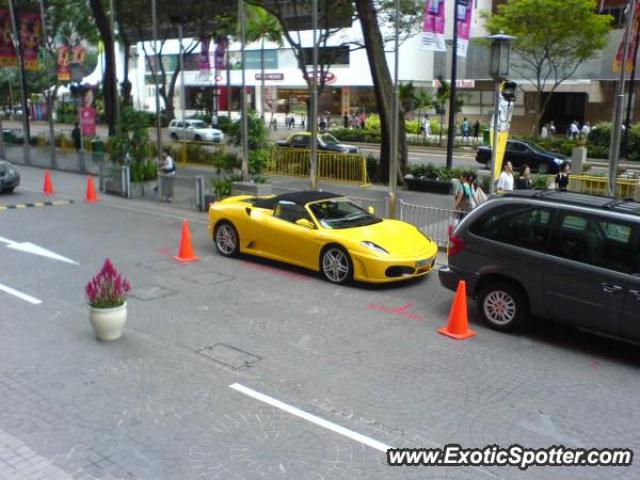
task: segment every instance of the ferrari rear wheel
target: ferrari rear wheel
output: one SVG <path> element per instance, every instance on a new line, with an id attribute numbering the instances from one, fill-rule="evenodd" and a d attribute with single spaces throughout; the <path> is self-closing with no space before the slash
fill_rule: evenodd
<path id="1" fill-rule="evenodd" d="M 353 265 L 348 253 L 341 247 L 336 246 L 330 246 L 322 253 L 321 264 L 322 271 L 326 279 L 333 283 L 342 284 L 349 282 L 352 278 L 353 272 Z"/>
<path id="2" fill-rule="evenodd" d="M 222 255 L 228 257 L 232 257 L 237 255 L 239 251 L 239 238 L 236 230 L 231 223 L 224 221 L 217 224 L 215 230 L 214 239 L 218 252 Z"/>

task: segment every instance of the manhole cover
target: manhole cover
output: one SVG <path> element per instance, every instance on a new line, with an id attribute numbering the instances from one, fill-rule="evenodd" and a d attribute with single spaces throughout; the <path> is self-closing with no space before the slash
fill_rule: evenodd
<path id="1" fill-rule="evenodd" d="M 134 289 L 130 296 L 139 300 L 146 301 L 161 298 L 167 297 L 176 293 L 176 291 L 168 288 L 156 285 L 151 285 Z"/>
<path id="2" fill-rule="evenodd" d="M 228 281 L 233 279 L 234 277 L 230 275 L 215 272 L 211 271 L 206 271 L 183 277 L 184 280 L 201 285 L 211 285 Z"/>
<path id="3" fill-rule="evenodd" d="M 139 263 L 138 266 L 142 268 L 157 272 L 161 272 L 180 267 L 175 263 L 168 258 L 166 259 L 161 259 L 143 263 Z"/>
<path id="4" fill-rule="evenodd" d="M 260 357 L 231 346 L 220 343 L 212 346 L 207 346 L 196 351 L 198 353 L 217 362 L 225 365 L 234 369 L 239 369 L 244 368 L 256 363 L 262 359 Z"/>

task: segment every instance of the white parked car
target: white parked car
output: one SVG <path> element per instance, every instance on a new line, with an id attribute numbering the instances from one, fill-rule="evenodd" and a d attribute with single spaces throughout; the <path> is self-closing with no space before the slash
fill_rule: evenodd
<path id="1" fill-rule="evenodd" d="M 188 119 L 183 121 L 175 119 L 170 122 L 169 127 L 170 137 L 174 140 L 186 140 L 206 142 L 221 143 L 224 138 L 222 131 L 212 127 L 203 121 L 201 120 L 190 120 Z"/>

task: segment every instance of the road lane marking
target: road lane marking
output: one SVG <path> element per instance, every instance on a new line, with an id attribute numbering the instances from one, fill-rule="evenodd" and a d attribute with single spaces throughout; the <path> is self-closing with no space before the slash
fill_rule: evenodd
<path id="1" fill-rule="evenodd" d="M 391 447 L 383 443 L 371 438 L 314 415 L 285 403 L 267 395 L 263 394 L 241 384 L 235 383 L 228 387 L 248 396 L 305 420 L 321 427 L 329 430 L 380 451 L 386 453 Z"/>
<path id="2" fill-rule="evenodd" d="M 5 285 L 0 284 L 0 290 L 26 301 L 32 304 L 37 305 L 42 303 L 42 301 L 36 298 L 21 292 Z"/>
<path id="3" fill-rule="evenodd" d="M 29 242 L 17 242 L 0 236 L 0 243 L 6 243 L 8 248 L 15 250 L 33 254 L 72 264 L 79 265 L 79 263 L 49 250 Z"/>

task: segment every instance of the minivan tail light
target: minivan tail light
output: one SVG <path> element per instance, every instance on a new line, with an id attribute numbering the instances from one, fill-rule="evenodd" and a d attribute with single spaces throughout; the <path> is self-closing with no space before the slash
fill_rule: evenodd
<path id="1" fill-rule="evenodd" d="M 449 238 L 447 256 L 453 256 L 459 253 L 463 250 L 464 246 L 463 240 L 459 238 L 452 234 Z"/>

